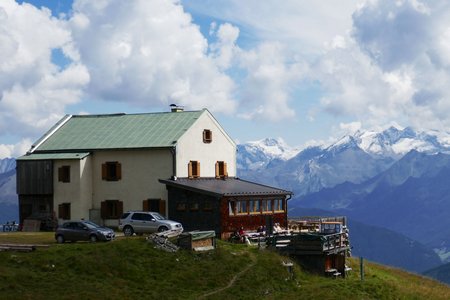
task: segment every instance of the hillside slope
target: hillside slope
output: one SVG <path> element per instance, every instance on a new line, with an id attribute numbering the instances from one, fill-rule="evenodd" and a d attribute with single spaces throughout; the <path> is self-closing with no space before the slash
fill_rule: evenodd
<path id="1" fill-rule="evenodd" d="M 215 251 L 206 253 L 194 253 L 187 251 L 168 253 L 156 249 L 142 237 L 115 240 L 110 243 L 81 243 L 57 245 L 53 244 L 49 249 L 40 249 L 31 253 L 16 253 L 0 252 L 0 268 L 1 272 L 0 289 L 3 299 L 130 299 L 134 298 L 159 299 L 313 299 L 448 299 L 450 295 L 450 288 L 433 280 L 370 263 L 365 263 L 365 280 L 360 282 L 358 261 L 350 259 L 349 264 L 354 270 L 346 279 L 331 279 L 306 273 L 294 262 L 294 276 L 291 280 L 287 271 L 282 262 L 288 258 L 282 257 L 271 251 L 261 251 L 256 248 L 222 242 L 218 242 L 218 247 Z M 40 233 L 46 242 L 51 241 L 51 233 Z M 0 235 L 0 243 L 8 240 L 12 235 Z"/>
<path id="2" fill-rule="evenodd" d="M 426 271 L 422 273 L 429 277 L 433 278 L 449 285 L 450 285 L 450 262 L 446 264 Z"/>

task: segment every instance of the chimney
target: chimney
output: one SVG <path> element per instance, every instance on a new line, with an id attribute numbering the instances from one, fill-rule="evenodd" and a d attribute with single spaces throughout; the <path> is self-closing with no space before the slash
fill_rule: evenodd
<path id="1" fill-rule="evenodd" d="M 175 104 L 171 104 L 170 106 L 171 110 L 171 112 L 183 112 L 184 110 L 185 109 L 181 106 L 179 106 Z"/>

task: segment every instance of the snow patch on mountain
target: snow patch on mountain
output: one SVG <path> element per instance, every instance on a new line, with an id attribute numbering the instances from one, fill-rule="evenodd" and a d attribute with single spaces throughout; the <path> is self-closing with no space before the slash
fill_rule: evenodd
<path id="1" fill-rule="evenodd" d="M 299 152 L 298 148 L 291 147 L 281 138 L 268 138 L 261 140 L 248 142 L 247 145 L 254 149 L 252 151 L 261 151 L 265 153 L 269 157 L 274 160 L 275 158 L 283 160 L 287 160 L 295 156 Z"/>
<path id="2" fill-rule="evenodd" d="M 13 169 L 15 169 L 16 165 L 16 162 L 14 158 L 7 158 L 3 159 L 0 159 L 0 174 L 3 173 L 5 173 Z"/>
<path id="3" fill-rule="evenodd" d="M 340 139 L 329 147 L 331 148 L 336 146 L 343 147 L 343 144 L 351 145 L 356 143 L 357 146 L 369 154 L 378 156 L 389 157 L 396 159 L 400 158 L 407 153 L 413 150 L 430 154 L 437 153 L 450 153 L 450 135 L 447 133 L 433 131 L 425 132 L 417 132 L 409 127 L 402 129 L 395 127 L 390 127 L 380 132 L 372 130 L 362 131 L 357 131 L 352 135 L 348 135 Z"/>
<path id="4" fill-rule="evenodd" d="M 282 138 L 267 138 L 262 140 L 248 142 L 244 144 L 238 145 L 237 159 L 238 169 L 245 170 L 256 170 L 261 169 L 269 165 L 273 161 L 285 161 L 295 156 L 300 150 L 296 148 L 288 146 Z"/>

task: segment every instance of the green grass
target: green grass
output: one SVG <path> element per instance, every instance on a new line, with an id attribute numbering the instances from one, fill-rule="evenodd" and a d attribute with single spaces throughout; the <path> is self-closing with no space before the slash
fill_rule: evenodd
<path id="1" fill-rule="evenodd" d="M 134 298 L 153 299 L 198 299 L 209 293 L 205 299 L 397 299 L 450 299 L 450 288 L 435 281 L 399 270 L 369 263 L 365 265 L 365 282 L 359 280 L 359 262 L 352 258 L 349 263 L 354 270 L 347 279 L 332 279 L 304 273 L 298 265 L 294 264 L 294 279 L 289 279 L 286 267 L 282 266 L 282 261 L 287 259 L 272 252 L 219 241 L 216 251 L 205 253 L 194 253 L 187 251 L 169 253 L 156 249 L 142 237 L 124 238 L 108 243 L 77 243 L 56 245 L 52 233 L 12 233 L 7 235 L 0 234 L 0 243 L 24 243 L 51 244 L 50 248 L 42 248 L 30 253 L 0 252 L 0 294 L 2 299 L 130 299 Z"/>

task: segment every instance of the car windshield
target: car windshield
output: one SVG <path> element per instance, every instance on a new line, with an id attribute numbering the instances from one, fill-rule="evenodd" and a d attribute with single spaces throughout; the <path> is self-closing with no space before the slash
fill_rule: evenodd
<path id="1" fill-rule="evenodd" d="M 164 220 L 165 218 L 161 215 L 158 213 L 152 213 L 152 216 L 157 220 Z"/>
<path id="2" fill-rule="evenodd" d="M 98 225 L 92 222 L 88 221 L 85 221 L 82 223 L 90 229 L 93 229 L 101 227 L 101 226 Z"/>

